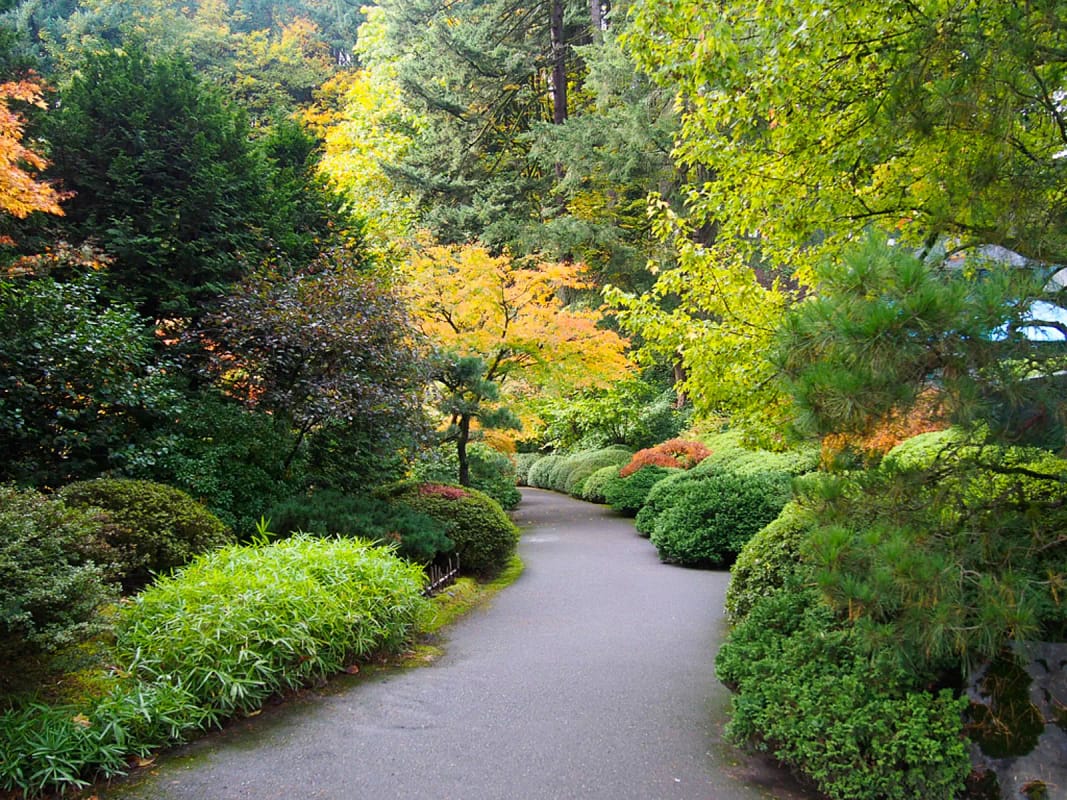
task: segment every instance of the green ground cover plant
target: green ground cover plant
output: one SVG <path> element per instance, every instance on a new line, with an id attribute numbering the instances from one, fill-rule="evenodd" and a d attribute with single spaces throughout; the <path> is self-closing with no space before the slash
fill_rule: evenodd
<path id="1" fill-rule="evenodd" d="M 900 669 L 892 659 L 880 658 L 858 643 L 851 625 L 840 622 L 815 592 L 793 583 L 788 589 L 758 601 L 719 651 L 715 664 L 719 678 L 736 692 L 727 736 L 739 743 L 772 754 L 833 800 L 951 800 L 959 795 L 971 767 L 961 716 L 968 702 L 949 691 L 930 692 L 922 687 L 932 676 Z"/>

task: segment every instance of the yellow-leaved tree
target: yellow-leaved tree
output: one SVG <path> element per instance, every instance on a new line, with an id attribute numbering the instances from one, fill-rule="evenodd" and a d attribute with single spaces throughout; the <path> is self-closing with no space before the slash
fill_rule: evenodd
<path id="1" fill-rule="evenodd" d="M 439 407 L 448 421 L 443 440 L 456 442 L 461 484 L 468 484 L 467 447 L 474 422 L 484 428 L 517 426 L 517 418 L 506 408 L 539 391 L 563 392 L 607 384 L 624 376 L 632 369 L 627 354 L 628 342 L 613 331 L 600 327 L 602 316 L 598 309 L 580 307 L 571 301 L 590 285 L 583 276 L 584 265 L 518 260 L 505 253 L 496 257 L 480 244 L 452 245 L 424 244 L 411 252 L 405 263 L 411 304 L 417 323 L 433 351 L 434 377 L 440 390 Z"/>
<path id="2" fill-rule="evenodd" d="M 13 100 L 44 107 L 41 85 L 32 80 L 24 80 L 0 84 L 0 210 L 22 219 L 35 211 L 40 211 L 60 215 L 64 214 L 59 203 L 65 197 L 48 182 L 37 180 L 33 173 L 47 167 L 46 160 L 23 143 L 25 119 L 10 106 Z"/>

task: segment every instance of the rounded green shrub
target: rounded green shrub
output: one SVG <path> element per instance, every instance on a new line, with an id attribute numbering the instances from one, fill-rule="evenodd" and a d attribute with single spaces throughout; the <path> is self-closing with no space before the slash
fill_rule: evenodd
<path id="1" fill-rule="evenodd" d="M 586 501 L 603 504 L 607 503 L 604 490 L 608 483 L 617 478 L 620 468 L 619 466 L 607 466 L 597 470 L 588 477 L 582 485 L 581 498 Z"/>
<path id="2" fill-rule="evenodd" d="M 547 489 L 551 489 L 551 477 L 554 467 L 565 457 L 555 454 L 550 454 L 540 458 L 530 467 L 527 479 L 530 486 L 538 488 Z"/>
<path id="3" fill-rule="evenodd" d="M 519 530 L 492 498 L 474 489 L 440 484 L 423 484 L 403 490 L 396 499 L 419 512 L 430 516 L 447 525 L 447 535 L 453 540 L 462 572 L 485 577 L 494 575 L 504 568 L 515 551 L 519 538 Z"/>
<path id="4" fill-rule="evenodd" d="M 727 734 L 734 742 L 775 755 L 832 800 L 952 800 L 960 795 L 971 766 L 961 715 L 968 702 L 946 690 L 935 693 L 923 690 L 931 676 L 900 670 L 894 659 L 881 659 L 856 641 L 855 628 L 837 620 L 815 592 L 794 587 L 759 600 L 721 648 L 715 662 L 718 677 L 735 692 Z"/>
<path id="5" fill-rule="evenodd" d="M 323 536 L 357 537 L 396 547 L 398 554 L 411 561 L 430 563 L 437 555 L 453 550 L 453 542 L 446 535 L 446 525 L 430 516 L 416 511 L 408 506 L 369 495 L 353 495 L 331 490 L 324 490 L 296 496 L 272 508 L 269 515 L 271 529 L 279 538 L 301 532 Z"/>
<path id="6" fill-rule="evenodd" d="M 605 467 L 623 464 L 632 456 L 628 449 L 619 447 L 611 447 L 575 453 L 563 459 L 565 466 L 560 472 L 561 485 L 558 490 L 574 496 L 581 496 L 582 485 L 593 473 Z"/>
<path id="7" fill-rule="evenodd" d="M 673 474 L 679 474 L 680 469 L 651 466 L 641 469 L 625 478 L 618 476 L 609 481 L 604 488 L 605 501 L 615 510 L 628 516 L 635 517 L 643 505 L 649 492 L 655 484 Z"/>
<path id="8" fill-rule="evenodd" d="M 97 516 L 29 490 L 22 491 L 7 485 L 0 485 L 0 663 L 34 652 L 49 651 L 86 639 L 103 629 L 96 610 L 116 596 L 113 588 L 107 584 L 105 568 L 89 560 L 89 555 L 97 556 L 101 524 Z"/>
<path id="9" fill-rule="evenodd" d="M 673 488 L 679 483 L 700 480 L 705 476 L 696 476 L 691 470 L 676 472 L 667 476 L 653 485 L 649 491 L 642 506 L 635 517 L 635 526 L 638 533 L 645 537 L 650 537 L 655 528 L 655 522 L 659 515 L 673 504 Z"/>
<path id="10" fill-rule="evenodd" d="M 731 580 L 726 593 L 725 607 L 728 620 L 735 625 L 743 620 L 757 601 L 778 592 L 792 576 L 796 575 L 800 562 L 800 545 L 817 523 L 812 514 L 793 501 L 784 507 L 778 517 L 763 528 L 742 547 L 731 569 Z"/>
<path id="11" fill-rule="evenodd" d="M 424 578 L 422 568 L 398 558 L 386 549 L 353 539 L 322 539 L 299 535 L 266 545 L 230 546 L 202 556 L 174 575 L 162 578 L 134 598 L 119 622 L 116 652 L 131 672 L 149 683 L 169 680 L 189 690 L 215 723 L 235 712 L 255 710 L 270 696 L 339 671 L 353 661 L 401 644 L 427 605 L 421 594 Z"/>
<path id="12" fill-rule="evenodd" d="M 218 518 L 183 491 L 150 481 L 119 479 L 97 479 L 70 484 L 57 493 L 67 504 L 79 507 L 102 509 L 107 520 L 103 531 L 105 539 L 118 553 L 122 584 L 126 591 L 134 591 L 148 584 L 154 575 L 182 566 L 196 556 L 232 542 L 232 537 Z"/>
<path id="13" fill-rule="evenodd" d="M 727 473 L 708 477 L 704 480 L 678 482 L 672 489 L 668 508 L 657 517 L 651 539 L 663 561 L 691 566 L 718 567 L 730 564 L 747 541 L 759 530 L 777 517 L 790 496 L 790 481 L 787 475 L 770 473 L 745 477 Z"/>
<path id="14" fill-rule="evenodd" d="M 514 458 L 515 462 L 516 479 L 519 486 L 533 485 L 529 483 L 529 472 L 533 465 L 544 457 L 544 454 L 536 452 L 530 453 L 517 453 Z"/>

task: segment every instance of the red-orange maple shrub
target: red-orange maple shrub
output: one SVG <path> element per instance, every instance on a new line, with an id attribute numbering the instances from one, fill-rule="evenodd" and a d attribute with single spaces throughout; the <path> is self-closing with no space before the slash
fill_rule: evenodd
<path id="1" fill-rule="evenodd" d="M 625 477 L 647 466 L 655 466 L 673 468 L 690 469 L 704 459 L 711 455 L 712 451 L 699 441 L 685 440 L 676 438 L 667 441 L 653 447 L 639 450 L 619 472 L 619 477 Z"/>

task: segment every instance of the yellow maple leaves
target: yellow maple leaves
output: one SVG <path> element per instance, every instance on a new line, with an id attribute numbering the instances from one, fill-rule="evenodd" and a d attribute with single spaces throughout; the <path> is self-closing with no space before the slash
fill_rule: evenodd
<path id="1" fill-rule="evenodd" d="M 506 253 L 494 256 L 481 244 L 447 246 L 423 242 L 406 260 L 405 269 L 410 303 L 421 331 L 434 346 L 485 359 L 489 379 L 512 384 L 513 391 L 524 385 L 563 390 L 605 385 L 628 373 L 632 367 L 626 353 L 628 342 L 613 331 L 599 327 L 602 317 L 599 309 L 579 306 L 583 290 L 591 288 L 580 264 L 516 260 Z"/>
<path id="2" fill-rule="evenodd" d="M 32 173 L 45 169 L 47 161 L 24 144 L 25 119 L 11 107 L 11 101 L 21 101 L 44 108 L 41 85 L 32 80 L 23 80 L 0 84 L 0 210 L 23 219 L 35 210 L 62 216 L 63 212 L 59 204 L 66 197 L 49 182 L 37 180 Z"/>

